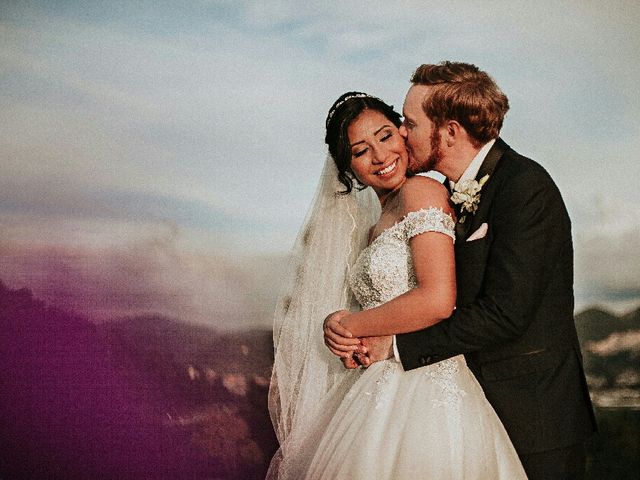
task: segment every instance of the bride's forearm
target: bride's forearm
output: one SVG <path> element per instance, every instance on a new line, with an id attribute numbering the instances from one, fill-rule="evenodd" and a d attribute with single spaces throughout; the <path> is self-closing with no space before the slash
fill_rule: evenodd
<path id="1" fill-rule="evenodd" d="M 417 331 L 432 325 L 450 316 L 455 305 L 455 295 L 447 289 L 435 292 L 417 287 L 378 307 L 354 313 L 341 320 L 344 327 L 352 333 L 354 337 L 377 336 L 392 335 Z"/>

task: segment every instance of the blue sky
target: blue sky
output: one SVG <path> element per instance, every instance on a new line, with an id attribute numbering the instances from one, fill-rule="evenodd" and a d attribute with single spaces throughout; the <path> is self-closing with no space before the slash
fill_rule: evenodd
<path id="1" fill-rule="evenodd" d="M 502 137 L 518 151 L 539 161 L 552 173 L 564 195 L 574 222 L 577 272 L 581 288 L 623 290 L 634 298 L 640 291 L 640 266 L 631 253 L 640 247 L 640 206 L 636 199 L 636 183 L 640 175 L 640 64 L 635 60 L 640 49 L 640 5 L 634 1 L 527 2 L 488 0 L 479 2 L 284 2 L 201 1 L 181 2 L 3 2 L 0 6 L 0 168 L 0 219 L 4 231 L 0 246 L 22 242 L 103 248 L 176 232 L 177 250 L 231 256 L 285 253 L 292 243 L 312 197 L 324 157 L 323 128 L 327 109 L 342 92 L 355 89 L 370 92 L 401 108 L 410 75 L 417 65 L 448 59 L 472 62 L 491 73 L 511 100 Z"/>

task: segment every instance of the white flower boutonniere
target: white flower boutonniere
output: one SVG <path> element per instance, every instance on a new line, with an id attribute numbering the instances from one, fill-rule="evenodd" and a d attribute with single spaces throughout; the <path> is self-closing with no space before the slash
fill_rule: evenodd
<path id="1" fill-rule="evenodd" d="M 453 188 L 453 192 L 450 198 L 453 203 L 460 206 L 460 212 L 461 216 L 458 220 L 459 223 L 464 223 L 466 217 L 466 213 L 470 213 L 473 215 L 477 211 L 480 200 L 480 192 L 490 175 L 486 175 L 478 181 L 474 180 L 467 180 L 454 184 Z"/>

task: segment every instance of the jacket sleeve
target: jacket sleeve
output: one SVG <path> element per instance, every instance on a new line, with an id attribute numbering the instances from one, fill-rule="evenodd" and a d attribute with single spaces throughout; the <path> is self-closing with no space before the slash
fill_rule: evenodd
<path id="1" fill-rule="evenodd" d="M 535 316 L 536 309 L 547 289 L 554 264 L 563 257 L 560 253 L 563 248 L 572 248 L 569 218 L 557 187 L 543 168 L 534 164 L 528 168 L 513 175 L 496 194 L 492 202 L 489 228 L 492 232 L 485 265 L 470 265 L 468 269 L 484 269 L 480 293 L 474 301 L 458 308 L 450 318 L 424 330 L 396 336 L 397 346 L 403 366 L 407 370 L 430 364 L 452 356 L 488 348 L 512 341 L 524 334 Z"/>

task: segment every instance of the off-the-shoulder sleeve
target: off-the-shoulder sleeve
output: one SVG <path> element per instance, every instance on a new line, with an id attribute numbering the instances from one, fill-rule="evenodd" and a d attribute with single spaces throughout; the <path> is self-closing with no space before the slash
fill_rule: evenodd
<path id="1" fill-rule="evenodd" d="M 404 219 L 406 239 L 409 239 L 417 235 L 427 232 L 438 232 L 446 234 L 455 241 L 455 223 L 450 215 L 446 213 L 440 208 L 430 207 L 431 208 L 409 212 Z"/>

